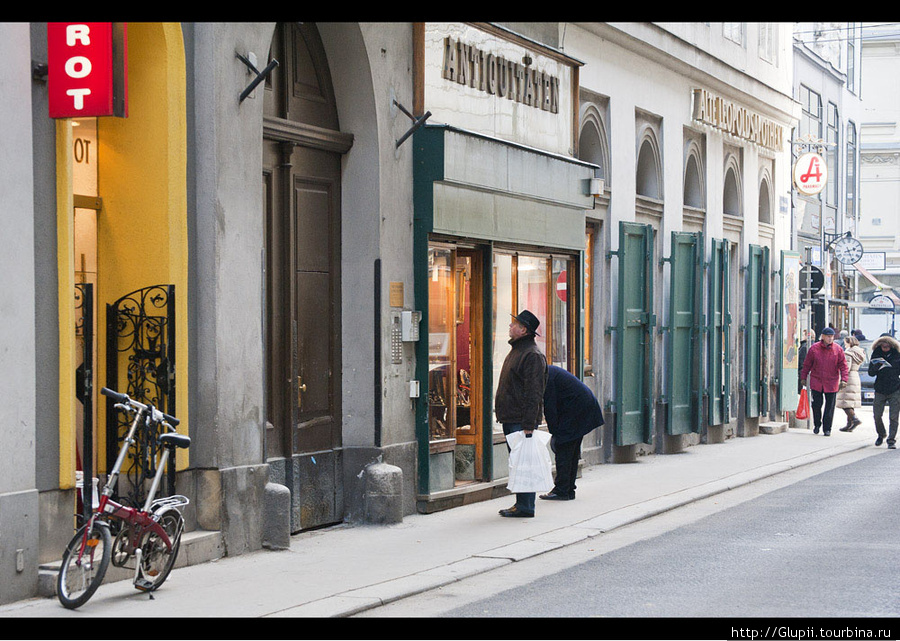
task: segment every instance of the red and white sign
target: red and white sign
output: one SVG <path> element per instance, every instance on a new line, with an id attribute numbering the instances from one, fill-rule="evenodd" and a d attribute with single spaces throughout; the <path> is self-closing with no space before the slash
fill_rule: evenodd
<path id="1" fill-rule="evenodd" d="M 48 24 L 48 92 L 49 112 L 50 118 L 83 117 L 122 115 L 116 112 L 116 67 L 113 23 L 52 23 Z M 124 70 L 124 58 L 118 66 Z M 124 57 L 124 50 L 118 53 Z"/>
<path id="2" fill-rule="evenodd" d="M 563 302 L 567 302 L 567 271 L 562 271 L 559 275 L 556 282 L 556 293 L 559 299 Z"/>
<path id="3" fill-rule="evenodd" d="M 819 193 L 824 189 L 828 176 L 828 172 L 826 163 L 823 157 L 817 153 L 809 152 L 801 155 L 795 163 L 793 173 L 794 183 L 800 193 L 806 195 L 814 195 Z"/>

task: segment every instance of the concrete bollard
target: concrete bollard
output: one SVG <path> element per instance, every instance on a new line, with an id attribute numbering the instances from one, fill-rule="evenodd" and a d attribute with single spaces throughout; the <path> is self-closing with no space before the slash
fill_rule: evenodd
<path id="1" fill-rule="evenodd" d="M 290 491 L 286 486 L 271 482 L 266 484 L 265 491 L 264 519 L 262 537 L 263 547 L 270 549 L 289 549 L 291 528 L 291 496 Z"/>
<path id="2" fill-rule="evenodd" d="M 376 463 L 365 467 L 364 518 L 365 522 L 379 524 L 398 523 L 402 521 L 403 514 L 402 507 L 402 470 L 398 467 L 383 463 Z"/>

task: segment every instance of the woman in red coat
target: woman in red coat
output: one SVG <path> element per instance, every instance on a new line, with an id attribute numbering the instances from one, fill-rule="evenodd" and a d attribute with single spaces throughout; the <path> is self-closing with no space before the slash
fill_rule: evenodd
<path id="1" fill-rule="evenodd" d="M 814 424 L 814 433 L 817 435 L 821 426 L 825 436 L 830 436 L 837 392 L 846 385 L 849 373 L 843 349 L 834 343 L 835 331 L 831 328 L 826 328 L 822 333 L 821 339 L 810 347 L 804 360 L 801 372 L 801 385 L 805 385 L 809 376 L 808 386 L 811 392 Z M 822 410 L 824 400 L 824 414 Z"/>

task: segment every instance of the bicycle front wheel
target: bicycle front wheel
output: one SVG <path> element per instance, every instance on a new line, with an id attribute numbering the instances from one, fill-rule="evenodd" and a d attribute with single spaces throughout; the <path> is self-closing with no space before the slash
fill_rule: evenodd
<path id="1" fill-rule="evenodd" d="M 168 547 L 162 537 L 155 532 L 149 532 L 145 537 L 142 545 L 141 570 L 143 581 L 135 584 L 139 590 L 150 591 L 156 590 L 168 577 L 175 563 L 180 546 L 180 541 L 184 525 L 183 515 L 176 509 L 172 508 L 165 511 L 158 517 L 158 523 L 165 532 L 171 544 L 171 548 Z"/>
<path id="2" fill-rule="evenodd" d="M 107 523 L 94 521 L 80 528 L 68 545 L 63 555 L 57 582 L 57 596 L 62 605 L 70 609 L 78 608 L 89 600 L 102 582 L 108 567 L 111 555 L 111 535 Z"/>

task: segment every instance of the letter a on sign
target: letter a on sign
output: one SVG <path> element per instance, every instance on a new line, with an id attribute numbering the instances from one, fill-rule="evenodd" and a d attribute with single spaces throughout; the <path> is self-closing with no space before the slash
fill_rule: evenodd
<path id="1" fill-rule="evenodd" d="M 805 153 L 799 157 L 794 166 L 793 175 L 795 185 L 800 193 L 807 195 L 815 195 L 822 191 L 827 181 L 827 166 L 821 155 L 814 153 Z"/>
<path id="2" fill-rule="evenodd" d="M 125 44 L 124 25 L 111 23 L 51 23 L 47 26 L 48 58 L 48 92 L 49 114 L 51 118 L 127 115 L 127 83 L 125 79 Z"/>

